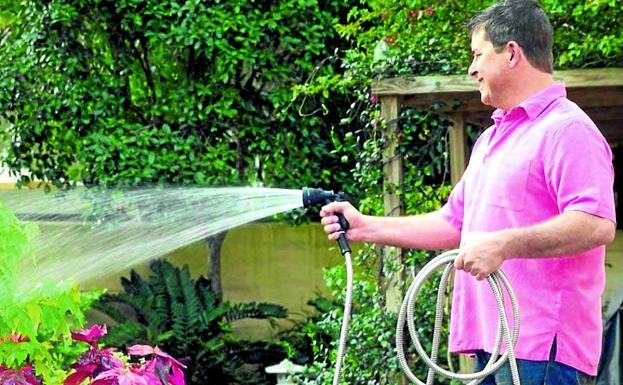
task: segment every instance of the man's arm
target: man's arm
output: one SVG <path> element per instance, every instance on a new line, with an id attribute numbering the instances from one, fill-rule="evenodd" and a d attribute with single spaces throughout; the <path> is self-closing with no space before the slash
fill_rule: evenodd
<path id="1" fill-rule="evenodd" d="M 335 202 L 323 207 L 320 214 L 322 218 L 321 222 L 324 226 L 325 232 L 329 233 L 329 239 L 336 240 L 339 234 L 337 232 L 339 228 L 338 219 L 335 213 L 342 213 L 349 222 L 350 227 L 346 235 L 348 240 L 368 242 L 405 248 L 432 249 L 441 249 L 458 247 L 460 240 L 460 231 L 453 227 L 442 217 L 438 211 L 422 215 L 395 217 L 379 217 L 364 215 L 358 212 L 353 206 L 346 202 Z"/>
<path id="2" fill-rule="evenodd" d="M 480 280 L 485 278 L 500 267 L 504 260 L 518 257 L 525 258 L 552 257 L 578 254 L 613 241 L 616 230 L 615 224 L 610 220 L 579 211 L 570 211 L 559 215 L 545 222 L 533 226 L 504 230 L 492 233 L 485 233 L 468 236 L 461 248 L 459 256 L 455 262 L 455 267 L 470 273 Z"/>

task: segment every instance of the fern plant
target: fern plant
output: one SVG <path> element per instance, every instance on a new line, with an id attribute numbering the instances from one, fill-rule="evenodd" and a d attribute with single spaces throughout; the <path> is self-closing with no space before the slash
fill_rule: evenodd
<path id="1" fill-rule="evenodd" d="M 266 303 L 248 303 L 231 305 L 213 291 L 209 280 L 202 276 L 194 281 L 187 266 L 179 268 L 164 260 L 155 260 L 150 266 L 153 274 L 145 280 L 133 269 L 129 278 L 122 278 L 123 291 L 117 294 L 105 294 L 92 306 L 116 321 L 105 340 L 106 344 L 123 349 L 130 344 L 160 345 L 164 350 L 181 359 L 187 366 L 186 376 L 189 384 L 204 384 L 208 381 L 224 385 L 240 383 L 251 384 L 268 384 L 262 369 L 267 365 L 277 362 L 287 356 L 283 345 L 277 342 L 258 341 L 252 342 L 238 339 L 232 334 L 231 322 L 242 319 L 263 319 L 273 323 L 275 318 L 285 318 L 289 314 L 283 306 Z"/>

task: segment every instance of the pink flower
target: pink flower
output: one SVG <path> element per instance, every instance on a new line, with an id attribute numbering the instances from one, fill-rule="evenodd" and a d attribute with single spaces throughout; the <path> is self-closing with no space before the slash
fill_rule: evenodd
<path id="1" fill-rule="evenodd" d="M 97 376 L 91 385 L 161 385 L 157 382 L 157 378 L 149 373 L 145 373 L 142 369 L 132 366 L 128 368 L 120 367 L 103 372 Z"/>
<path id="2" fill-rule="evenodd" d="M 64 380 L 64 385 L 77 385 L 87 378 L 93 378 L 102 372 L 108 371 L 112 369 L 123 367 L 123 363 L 112 354 L 113 349 L 100 349 L 93 347 L 78 358 L 77 362 L 71 366 L 75 371 Z"/>
<path id="3" fill-rule="evenodd" d="M 184 375 L 182 370 L 185 366 L 168 354 L 158 348 L 145 345 L 136 345 L 128 348 L 128 354 L 135 356 L 153 356 L 142 364 L 125 364 L 113 354 L 114 348 L 101 349 L 97 346 L 99 341 L 107 332 L 106 326 L 95 325 L 90 328 L 81 330 L 77 332 L 71 332 L 74 340 L 87 342 L 91 345 L 90 349 L 81 355 L 72 367 L 76 371 L 65 379 L 64 385 L 79 385 L 89 378 L 89 385 L 185 385 Z M 16 383 L 13 385 L 42 385 L 27 383 Z M 0 385 L 5 385 L 0 380 Z"/>
<path id="4" fill-rule="evenodd" d="M 182 369 L 186 367 L 174 358 L 157 347 L 153 348 L 147 345 L 134 345 L 127 350 L 129 355 L 139 356 L 154 355 L 154 359 L 148 361 L 144 367 L 144 372 L 153 373 L 160 379 L 152 385 L 159 385 L 162 383 L 167 383 L 173 385 L 185 385 L 184 375 Z"/>
<path id="5" fill-rule="evenodd" d="M 82 329 L 77 332 L 73 331 L 71 333 L 73 339 L 77 341 L 81 341 L 89 343 L 92 347 L 96 347 L 101 337 L 107 334 L 107 330 L 106 325 L 101 326 L 99 325 L 94 325 L 88 329 Z"/>
<path id="6" fill-rule="evenodd" d="M 157 347 L 154 348 L 150 346 L 146 345 L 134 345 L 128 348 L 128 354 L 132 356 L 143 356 L 152 355 L 168 360 L 175 366 L 181 367 L 185 368 L 186 366 L 181 363 L 177 360 L 168 354 Z"/>

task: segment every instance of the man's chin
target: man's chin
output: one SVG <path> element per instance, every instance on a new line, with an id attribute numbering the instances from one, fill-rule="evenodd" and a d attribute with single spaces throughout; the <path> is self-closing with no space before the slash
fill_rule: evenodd
<path id="1" fill-rule="evenodd" d="M 492 106 L 490 98 L 485 94 L 482 94 L 481 92 L 481 103 L 488 106 Z"/>

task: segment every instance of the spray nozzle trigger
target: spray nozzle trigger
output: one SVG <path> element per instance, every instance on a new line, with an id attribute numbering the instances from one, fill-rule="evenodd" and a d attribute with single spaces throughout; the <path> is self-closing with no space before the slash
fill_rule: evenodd
<path id="1" fill-rule="evenodd" d="M 345 218 L 343 214 L 339 213 L 335 213 L 338 218 L 339 223 L 342 231 L 346 232 L 349 229 L 350 225 L 346 218 Z M 344 192 L 340 192 L 336 194 L 335 193 L 335 197 L 334 201 L 349 201 L 347 196 Z"/>
<path id="2" fill-rule="evenodd" d="M 303 194 L 303 206 L 306 208 L 320 204 L 325 205 L 335 201 L 348 201 L 355 206 L 356 206 L 348 196 L 343 192 L 334 193 L 333 191 L 313 188 L 304 188 L 302 192 Z M 351 250 L 345 236 L 346 231 L 349 229 L 350 225 L 342 213 L 335 213 L 341 228 L 339 237 L 337 241 L 343 255 Z"/>
<path id="3" fill-rule="evenodd" d="M 343 214 L 339 213 L 335 213 L 338 218 L 339 223 L 341 228 L 341 231 L 345 231 L 344 232 L 348 230 L 350 226 L 349 222 L 346 219 Z"/>

